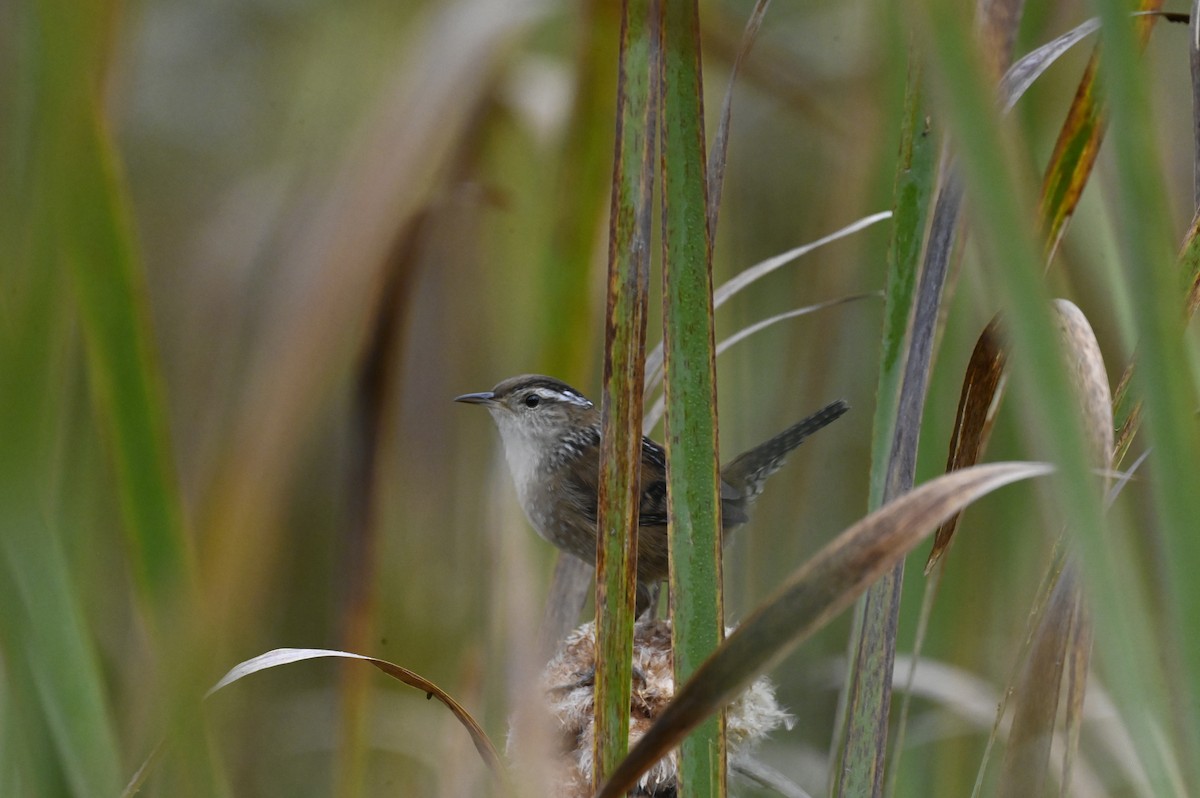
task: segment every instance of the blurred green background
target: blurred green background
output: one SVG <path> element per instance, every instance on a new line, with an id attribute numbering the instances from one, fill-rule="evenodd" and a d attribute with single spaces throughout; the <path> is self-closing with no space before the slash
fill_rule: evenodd
<path id="1" fill-rule="evenodd" d="M 199 4 L 166 0 L 82 7 L 48 0 L 0 7 L 3 385 L 0 515 L 6 541 L 0 661 L 0 794 L 109 794 L 123 786 L 168 727 L 212 746 L 152 775 L 147 795 L 209 794 L 223 780 L 235 795 L 475 795 L 487 777 L 459 724 L 436 702 L 356 666 L 312 662 L 254 676 L 207 701 L 203 731 L 187 719 L 199 693 L 235 663 L 279 646 L 346 648 L 408 666 L 450 691 L 501 741 L 514 697 L 531 677 L 532 642 L 554 555 L 521 518 L 490 420 L 449 400 L 523 371 L 548 372 L 598 396 L 619 11 L 611 2 L 250 0 Z M 738 79 L 714 267 L 717 284 L 752 264 L 890 206 L 911 30 L 900 5 L 856 0 L 774 5 Z M 725 560 L 727 617 L 735 622 L 826 541 L 864 513 L 883 300 L 872 298 L 771 327 L 718 360 L 722 450 L 728 459 L 835 397 L 848 398 L 853 412 L 801 448 L 771 485 Z M 1014 487 L 969 512 L 943 581 L 926 654 L 1000 686 L 1007 677 L 1056 523 L 1034 515 L 1031 487 Z M 1113 168 L 1105 152 L 1049 280 L 1088 313 L 1116 379 L 1134 344 L 1133 320 L 1118 283 L 1108 190 Z M 775 736 L 762 758 L 813 792 L 821 792 L 848 626 L 844 617 L 790 657 L 773 676 L 798 725 Z M 887 223 L 817 251 L 751 287 L 717 312 L 717 340 L 773 313 L 883 286 Z M 918 482 L 942 471 L 963 369 L 977 334 L 995 310 L 969 241 L 926 406 Z M 1185 29 L 1161 26 L 1146 53 L 1172 230 L 1183 231 L 1191 214 L 1191 133 Z M 970 788 L 986 734 L 944 701 L 916 701 L 901 795 L 959 795 Z M 1089 51 L 1085 43 L 1055 65 L 1014 112 L 1035 172 L 1043 169 Z M 751 1 L 702 2 L 706 98 L 712 134 Z M 1056 36 L 1093 13 L 1085 3 L 1030 5 L 1017 53 Z M 1020 416 L 1001 413 L 990 459 L 1025 458 Z M 900 649 L 910 649 L 925 549 L 907 579 Z M 1128 488 L 1134 517 L 1144 486 Z M 214 787 L 194 775 L 214 768 Z"/>

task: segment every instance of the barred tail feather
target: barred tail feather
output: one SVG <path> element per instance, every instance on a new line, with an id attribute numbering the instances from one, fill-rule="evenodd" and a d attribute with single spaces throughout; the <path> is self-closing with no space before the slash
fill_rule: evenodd
<path id="1" fill-rule="evenodd" d="M 743 501 L 749 501 L 761 494 L 765 480 L 783 465 L 787 456 L 808 437 L 842 416 L 850 408 L 844 400 L 837 400 L 788 428 L 770 439 L 737 457 L 722 470 L 722 481 Z"/>

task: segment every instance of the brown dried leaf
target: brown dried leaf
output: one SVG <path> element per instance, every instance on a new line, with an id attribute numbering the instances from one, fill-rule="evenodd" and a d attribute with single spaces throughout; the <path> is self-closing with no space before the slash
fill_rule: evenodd
<path id="1" fill-rule="evenodd" d="M 977 464 L 988 442 L 1005 384 L 1007 354 L 1000 317 L 996 316 L 985 328 L 977 341 L 965 373 L 947 460 L 946 472 L 951 472 Z M 956 513 L 938 528 L 925 569 L 926 576 L 950 546 L 961 514 Z"/>

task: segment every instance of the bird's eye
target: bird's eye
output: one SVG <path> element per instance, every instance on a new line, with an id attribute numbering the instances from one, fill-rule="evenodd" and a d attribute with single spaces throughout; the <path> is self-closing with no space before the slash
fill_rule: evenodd
<path id="1" fill-rule="evenodd" d="M 524 404 L 529 408 L 535 408 L 539 405 L 541 400 L 539 396 L 535 394 L 529 394 L 524 400 Z"/>

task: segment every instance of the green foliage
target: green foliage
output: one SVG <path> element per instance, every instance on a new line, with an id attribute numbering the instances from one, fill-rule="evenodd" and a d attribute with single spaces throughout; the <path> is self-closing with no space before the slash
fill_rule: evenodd
<path id="1" fill-rule="evenodd" d="M 593 782 L 600 785 L 628 751 L 635 611 L 637 529 L 639 518 L 642 413 L 649 281 L 651 220 L 657 128 L 659 44 L 649 2 L 626 2 L 621 26 L 618 131 L 610 220 L 608 292 L 605 332 L 605 376 L 597 522 L 596 605 L 607 609 L 597 617 L 596 729 Z"/>
<path id="2" fill-rule="evenodd" d="M 0 794 L 115 794 L 167 736 L 145 794 L 485 794 L 498 789 L 458 722 L 441 704 L 362 673 L 312 665 L 262 673 L 199 710 L 202 691 L 232 664 L 281 646 L 329 646 L 399 663 L 444 688 L 493 741 L 538 688 L 537 636 L 553 551 L 529 533 L 487 421 L 449 402 L 518 372 L 551 372 L 600 397 L 605 231 L 614 152 L 617 19 L 608 3 L 254 3 L 205 7 L 32 1 L 0 10 Z M 1027 641 L 1052 594 L 1094 626 L 1088 701 L 1098 684 L 1114 700 L 1116 719 L 1101 733 L 1085 722 L 1072 768 L 1077 782 L 1101 793 L 1171 795 L 1200 790 L 1200 584 L 1196 330 L 1180 322 L 1193 309 L 1196 240 L 1187 54 L 1182 28 L 1129 20 L 1129 3 L 1066 4 L 1012 23 L 1019 56 L 1099 11 L 1104 46 L 1092 68 L 1077 47 L 1044 73 L 1011 113 L 996 103 L 996 65 L 967 6 L 949 0 L 909 0 L 896 13 L 873 4 L 774 4 L 741 61 L 714 244 L 706 205 L 704 134 L 711 137 L 749 4 L 663 3 L 662 223 L 638 242 L 648 253 L 666 245 L 667 413 L 676 529 L 674 608 L 683 678 L 729 661 L 705 659 L 721 641 L 722 611 L 751 628 L 734 646 L 746 659 L 722 690 L 767 665 L 796 718 L 759 756 L 812 794 L 873 784 L 896 761 L 896 796 L 994 794 L 1003 765 L 984 766 L 991 718 L 951 731 L 929 719 L 970 715 L 971 695 L 921 674 L 925 664 L 984 684 L 993 707 L 1026 664 Z M 1008 345 L 1009 395 L 999 406 L 986 460 L 1052 461 L 1056 475 L 982 498 L 940 563 L 904 757 L 887 750 L 886 666 L 863 723 L 840 711 L 829 683 L 849 677 L 846 617 L 769 602 L 840 532 L 888 500 L 888 452 L 900 434 L 918 489 L 942 472 L 967 356 L 988 320 L 1001 313 Z M 1122 465 L 1149 453 L 1109 508 L 1057 339 L 1053 298 L 1070 298 L 1094 330 L 1110 379 L 1137 361 L 1118 400 L 1146 419 Z M 715 396 L 720 398 L 721 449 L 734 453 L 838 396 L 854 409 L 770 481 L 750 523 L 714 558 L 718 544 Z M 955 164 L 964 204 L 945 260 L 947 286 L 925 329 L 932 343 L 914 416 L 900 400 L 920 264 L 928 261 L 936 160 L 944 143 Z M 713 314 L 710 289 L 747 267 L 892 207 L 890 233 L 866 230 L 747 285 Z M 885 288 L 879 303 L 859 302 L 771 326 L 711 365 L 713 337 L 793 309 Z M 910 650 L 923 582 L 916 568 L 896 583 L 895 636 L 874 641 L 883 663 Z M 684 745 L 685 790 L 714 793 L 721 783 L 718 723 Z M 357 731 L 339 728 L 344 701 L 365 690 Z M 777 625 L 746 652 L 757 607 Z M 658 302 L 643 321 L 616 304 L 612 321 L 658 327 Z M 872 753 L 830 742 L 855 723 Z M 722 703 L 695 685 L 698 722 Z M 623 339 L 625 378 L 635 374 L 636 337 Z M 1017 686 L 1011 698 L 1053 694 L 1058 685 Z M 1063 761 L 1031 780 L 1054 791 Z M 339 763 L 361 761 L 361 776 L 338 778 Z M 373 407 L 375 426 L 362 427 L 362 408 Z"/>
<path id="3" fill-rule="evenodd" d="M 711 229 L 709 225 L 698 3 L 694 2 L 662 3 L 661 132 L 663 251 L 664 393 L 666 401 L 665 432 L 668 463 L 668 512 L 670 520 L 672 618 L 674 639 L 674 669 L 676 684 L 684 683 L 714 651 L 724 634 L 721 572 L 721 496 L 717 454 L 717 424 Z M 716 712 L 680 748 L 679 781 L 684 795 L 724 796 L 726 772 L 723 714 Z"/>

